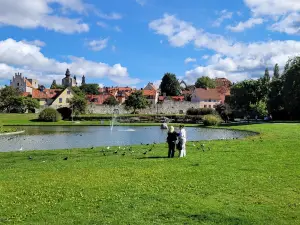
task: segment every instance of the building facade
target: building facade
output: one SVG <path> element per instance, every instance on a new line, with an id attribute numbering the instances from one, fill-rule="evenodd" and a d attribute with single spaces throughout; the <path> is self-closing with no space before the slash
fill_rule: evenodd
<path id="1" fill-rule="evenodd" d="M 77 86 L 76 79 L 77 78 L 72 78 L 69 69 L 67 69 L 65 74 L 65 78 L 62 79 L 62 85 L 66 87 L 72 87 Z"/>
<path id="2" fill-rule="evenodd" d="M 15 88 L 22 92 L 22 93 L 26 92 L 32 94 L 33 89 L 37 89 L 38 87 L 38 81 L 35 79 L 27 79 L 27 77 L 23 77 L 22 74 L 23 73 L 15 73 L 15 77 L 14 75 L 13 78 L 10 82 L 10 86 Z"/>

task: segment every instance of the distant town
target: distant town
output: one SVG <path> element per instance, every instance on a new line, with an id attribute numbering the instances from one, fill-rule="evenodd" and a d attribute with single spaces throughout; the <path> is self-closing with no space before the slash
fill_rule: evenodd
<path id="1" fill-rule="evenodd" d="M 167 101 L 182 102 L 190 102 L 198 105 L 198 108 L 215 108 L 219 103 L 224 103 L 226 96 L 230 96 L 230 88 L 232 84 L 227 78 L 215 78 L 215 88 L 198 88 L 194 85 L 188 85 L 183 81 L 178 81 L 180 84 L 180 89 L 177 95 L 170 96 L 162 92 L 160 88 L 156 88 L 153 83 L 149 82 L 146 86 L 140 90 L 126 86 L 122 87 L 117 86 L 115 87 L 97 87 L 98 91 L 91 93 L 87 93 L 85 96 L 89 104 L 98 105 L 103 105 L 108 98 L 113 98 L 120 104 L 124 103 L 133 92 L 142 91 L 143 95 L 152 105 L 161 104 Z M 30 97 L 39 101 L 40 106 L 57 108 L 64 107 L 69 107 L 69 103 L 71 98 L 76 95 L 73 89 L 77 86 L 77 80 L 76 76 L 72 76 L 70 71 L 68 68 L 59 86 L 54 79 L 50 88 L 45 88 L 45 86 L 39 84 L 38 80 L 29 78 L 20 73 L 15 74 L 10 82 L 10 86 L 19 90 L 23 96 Z M 83 75 L 81 79 L 81 86 L 93 84 L 86 84 L 86 77 Z"/>

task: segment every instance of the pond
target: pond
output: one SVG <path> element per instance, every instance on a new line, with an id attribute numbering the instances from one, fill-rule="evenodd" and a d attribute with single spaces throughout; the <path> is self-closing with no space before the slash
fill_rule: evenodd
<path id="1" fill-rule="evenodd" d="M 110 127 L 92 126 L 23 126 L 18 129 L 26 130 L 22 134 L 10 136 L 0 136 L 0 152 L 16 151 L 21 150 L 51 150 L 58 149 L 81 148 L 89 148 L 95 146 L 115 146 L 141 144 L 162 143 L 166 141 L 167 131 L 165 130 L 161 130 L 159 126 L 118 126 L 113 128 L 112 131 Z M 198 128 L 186 127 L 188 141 L 225 139 L 242 138 L 246 136 L 253 135 L 253 132 L 239 131 L 220 129 Z"/>

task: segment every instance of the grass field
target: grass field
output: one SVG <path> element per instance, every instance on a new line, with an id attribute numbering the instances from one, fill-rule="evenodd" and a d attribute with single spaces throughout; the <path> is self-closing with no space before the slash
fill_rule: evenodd
<path id="1" fill-rule="evenodd" d="M 242 140 L 219 141 L 188 143 L 187 149 L 188 157 L 171 159 L 163 158 L 166 154 L 166 144 L 155 145 L 152 151 L 148 151 L 151 146 L 134 146 L 131 153 L 127 151 L 118 151 L 118 155 L 113 153 L 118 148 L 113 148 L 102 152 L 103 148 L 4 153 L 0 153 L 0 223 L 9 224 L 151 224 L 300 224 L 300 149 L 300 125 L 292 124 L 268 124 L 236 127 L 239 129 L 252 130 L 262 134 Z M 203 143 L 211 149 L 204 152 L 196 148 Z M 68 160 L 62 159 L 68 156 Z"/>

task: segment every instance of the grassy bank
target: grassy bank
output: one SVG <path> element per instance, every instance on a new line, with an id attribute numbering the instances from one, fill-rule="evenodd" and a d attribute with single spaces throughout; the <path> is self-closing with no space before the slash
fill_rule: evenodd
<path id="1" fill-rule="evenodd" d="M 300 183 L 299 144 L 300 125 L 291 124 L 283 125 L 268 124 L 243 126 L 235 128 L 255 131 L 262 134 L 242 140 L 218 141 L 193 143 L 188 143 L 188 157 L 183 159 L 166 159 L 166 144 L 157 145 L 150 151 L 151 146 L 134 146 L 131 151 L 112 148 L 103 152 L 103 148 L 4 153 L 0 153 L 0 223 L 39 224 L 194 224 L 300 224 Z M 203 143 L 208 150 L 204 152 L 197 148 Z M 67 156 L 69 160 L 62 160 Z"/>

